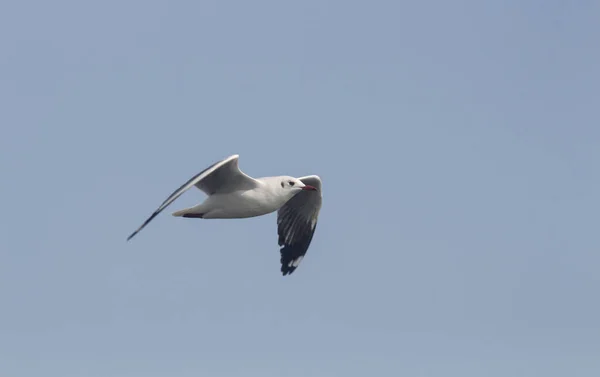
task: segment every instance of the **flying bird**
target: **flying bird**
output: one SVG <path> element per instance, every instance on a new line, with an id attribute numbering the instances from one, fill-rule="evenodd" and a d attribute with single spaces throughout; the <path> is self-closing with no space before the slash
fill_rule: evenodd
<path id="1" fill-rule="evenodd" d="M 146 226 L 149 222 L 186 191 L 195 186 L 209 196 L 201 204 L 174 212 L 173 216 L 188 218 L 211 219 L 227 219 L 256 217 L 277 211 L 277 229 L 281 260 L 281 271 L 284 276 L 294 272 L 306 254 L 315 232 L 322 201 L 321 181 L 319 176 L 313 175 L 297 178 L 289 176 L 278 176 L 258 178 L 252 178 L 241 171 L 238 166 L 239 155 L 235 154 L 219 161 L 197 174 L 176 190 L 147 218 L 144 223 L 127 238 L 127 242 Z"/>

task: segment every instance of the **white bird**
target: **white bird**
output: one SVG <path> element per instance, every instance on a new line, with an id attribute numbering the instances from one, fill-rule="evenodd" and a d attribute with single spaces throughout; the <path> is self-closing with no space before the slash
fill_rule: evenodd
<path id="1" fill-rule="evenodd" d="M 321 181 L 319 176 L 313 175 L 297 178 L 286 176 L 275 176 L 255 179 L 242 172 L 238 166 L 239 155 L 236 154 L 214 164 L 196 175 L 169 196 L 140 227 L 127 238 L 128 242 L 133 237 L 156 216 L 186 191 L 195 186 L 209 196 L 201 204 L 174 212 L 173 216 L 188 218 L 217 219 L 257 217 L 277 211 L 277 230 L 279 238 L 281 271 L 284 276 L 293 273 L 303 259 L 312 240 L 316 227 L 319 213 L 322 203 Z"/>

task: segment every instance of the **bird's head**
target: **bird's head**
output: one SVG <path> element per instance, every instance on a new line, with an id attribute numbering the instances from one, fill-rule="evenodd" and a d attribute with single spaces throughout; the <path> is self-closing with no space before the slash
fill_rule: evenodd
<path id="1" fill-rule="evenodd" d="M 288 176 L 282 176 L 280 180 L 280 185 L 282 189 L 291 193 L 295 195 L 296 194 L 301 191 L 314 191 L 318 190 L 315 187 L 305 184 L 300 180 L 296 178 Z"/>

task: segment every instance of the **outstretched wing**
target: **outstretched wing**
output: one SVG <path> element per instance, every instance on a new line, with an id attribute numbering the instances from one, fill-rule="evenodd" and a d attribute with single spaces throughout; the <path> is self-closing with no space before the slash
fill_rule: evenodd
<path id="1" fill-rule="evenodd" d="M 314 175 L 298 178 L 305 184 L 314 186 L 318 191 L 302 191 L 297 194 L 279 209 L 277 215 L 278 233 L 281 258 L 281 271 L 284 276 L 293 273 L 305 255 L 312 240 L 316 227 L 319 213 L 322 203 L 322 196 L 321 181 L 319 177 Z"/>
<path id="2" fill-rule="evenodd" d="M 186 191 L 192 187 L 195 186 L 209 195 L 216 193 L 224 193 L 238 190 L 255 188 L 258 184 L 256 180 L 248 176 L 239 170 L 238 165 L 239 155 L 232 155 L 225 159 L 215 163 L 206 169 L 197 174 L 170 195 L 154 212 L 142 225 L 127 238 L 128 241 L 140 231 L 156 216 Z"/>

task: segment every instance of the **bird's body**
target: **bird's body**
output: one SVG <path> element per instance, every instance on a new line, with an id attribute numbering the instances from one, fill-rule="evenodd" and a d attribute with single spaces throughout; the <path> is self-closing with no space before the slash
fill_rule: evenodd
<path id="1" fill-rule="evenodd" d="M 174 212 L 173 216 L 190 217 L 200 217 L 206 219 L 222 219 L 245 218 L 260 216 L 274 212 L 287 202 L 293 196 L 293 192 L 284 192 L 275 189 L 273 185 L 267 184 L 280 177 L 266 177 L 257 179 L 259 184 L 254 188 L 224 193 L 216 193 L 207 197 L 204 202 L 196 206 Z"/>
<path id="2" fill-rule="evenodd" d="M 128 237 L 128 241 L 134 236 L 157 215 L 187 190 L 194 186 L 205 192 L 209 196 L 201 204 L 174 212 L 173 216 L 189 218 L 218 219 L 249 218 L 268 214 L 277 211 L 277 220 L 281 260 L 281 271 L 283 275 L 290 274 L 295 270 L 304 256 L 311 242 L 316 226 L 322 200 L 321 179 L 315 175 L 298 178 L 287 176 L 277 176 L 254 179 L 241 172 L 238 167 L 238 155 L 233 155 L 212 165 L 195 176 L 170 195 L 140 227 Z"/>

